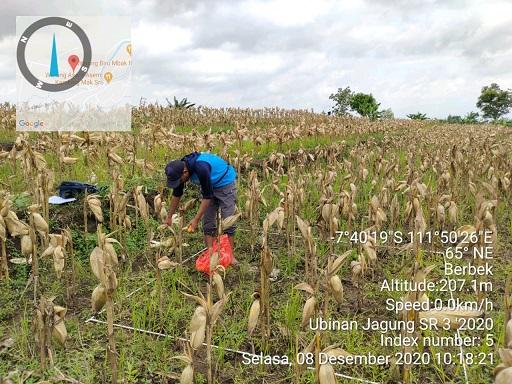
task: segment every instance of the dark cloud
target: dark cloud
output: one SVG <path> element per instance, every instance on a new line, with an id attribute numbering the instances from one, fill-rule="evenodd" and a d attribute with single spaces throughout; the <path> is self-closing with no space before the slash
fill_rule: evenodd
<path id="1" fill-rule="evenodd" d="M 109 11 L 111 15 L 120 14 L 126 14 L 126 9 L 124 12 L 116 7 L 105 8 L 100 0 L 92 0 L 85 2 L 78 0 L 70 0 L 66 1 L 60 0 L 30 1 L 12 0 L 3 0 L 1 5 L 0 40 L 3 36 L 10 35 L 15 35 L 16 31 L 16 16 L 74 15 L 79 14 L 85 16 L 94 16 L 100 14 L 107 14 Z"/>

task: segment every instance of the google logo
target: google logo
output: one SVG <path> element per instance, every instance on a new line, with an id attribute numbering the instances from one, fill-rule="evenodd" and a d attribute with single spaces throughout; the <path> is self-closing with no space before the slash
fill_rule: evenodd
<path id="1" fill-rule="evenodd" d="M 40 128 L 38 127 L 44 128 L 44 121 L 39 120 L 35 121 L 33 121 L 19 120 L 19 123 L 18 123 L 20 127 L 27 127 Z"/>

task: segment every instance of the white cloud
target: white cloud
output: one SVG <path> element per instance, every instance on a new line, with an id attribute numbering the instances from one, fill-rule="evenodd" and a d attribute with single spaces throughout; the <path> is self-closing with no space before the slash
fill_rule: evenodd
<path id="1" fill-rule="evenodd" d="M 253 73 L 272 73 L 281 66 L 281 58 L 276 54 L 271 53 L 267 54 L 257 54 L 251 55 L 241 54 L 237 54 L 227 51 L 212 49 L 201 49 L 191 52 L 191 60 L 190 67 L 193 72 L 202 73 L 207 75 L 214 74 L 224 74 L 228 76 L 232 74 L 245 74 L 250 75 Z"/>
<path id="2" fill-rule="evenodd" d="M 188 29 L 177 26 L 173 24 L 149 22 L 142 20 L 132 27 L 132 38 L 134 49 L 139 49 L 141 55 L 147 55 L 159 57 L 190 45 L 192 38 L 192 32 Z"/>
<path id="3" fill-rule="evenodd" d="M 14 35 L 10 35 L 0 39 L 0 103 L 6 101 L 14 101 L 16 97 L 16 78 L 15 80 L 16 72 L 16 62 L 15 58 L 16 50 L 16 39 Z"/>

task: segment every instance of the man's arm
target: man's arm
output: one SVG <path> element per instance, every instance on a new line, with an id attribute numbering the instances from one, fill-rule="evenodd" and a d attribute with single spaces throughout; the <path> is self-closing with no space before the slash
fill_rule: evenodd
<path id="1" fill-rule="evenodd" d="M 211 199 L 207 199 L 203 198 L 201 201 L 201 203 L 197 213 L 196 214 L 191 223 L 193 226 L 192 230 L 193 229 L 194 231 L 197 227 L 208 206 L 210 203 Z"/>
<path id="2" fill-rule="evenodd" d="M 169 226 L 173 225 L 172 224 L 172 217 L 173 215 L 176 211 L 180 201 L 182 194 L 183 196 L 184 187 L 183 183 L 178 186 L 178 187 L 173 189 L 173 191 L 169 209 L 167 217 L 164 223 L 168 225 Z"/>
<path id="3" fill-rule="evenodd" d="M 197 228 L 201 219 L 210 203 L 211 199 L 207 199 L 203 198 L 201 201 L 200 207 L 199 207 L 198 211 L 194 217 L 190 222 L 188 226 L 188 231 L 190 232 L 194 232 Z"/>
<path id="4" fill-rule="evenodd" d="M 170 205 L 167 217 L 164 223 L 170 226 L 172 225 L 172 217 L 173 215 L 176 211 L 179 204 L 179 202 L 181 198 L 181 196 L 175 196 L 173 195 L 171 199 Z"/>
<path id="5" fill-rule="evenodd" d="M 196 162 L 195 172 L 201 185 L 201 190 L 202 198 L 200 206 L 195 216 L 190 223 L 192 231 L 195 231 L 210 202 L 213 197 L 213 188 L 211 184 L 211 172 L 210 165 L 205 162 Z"/>

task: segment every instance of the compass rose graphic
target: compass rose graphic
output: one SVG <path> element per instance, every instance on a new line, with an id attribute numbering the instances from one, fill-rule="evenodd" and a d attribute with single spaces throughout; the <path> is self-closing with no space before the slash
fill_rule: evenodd
<path id="1" fill-rule="evenodd" d="M 58 92 L 67 90 L 78 84 L 85 76 L 90 67 L 92 54 L 90 42 L 86 34 L 81 27 L 74 22 L 68 19 L 60 17 L 47 17 L 36 21 L 29 26 L 22 34 L 18 42 L 17 49 L 17 61 L 21 73 L 26 80 L 35 87 L 44 91 L 53 92 Z M 35 76 L 27 66 L 26 53 L 26 47 L 29 40 L 38 30 L 44 27 L 53 25 L 62 26 L 73 32 L 78 38 L 82 46 L 83 52 L 82 64 L 73 77 L 66 81 L 55 84 L 45 82 Z M 54 33 L 52 41 L 52 48 L 49 56 L 50 66 L 49 77 L 59 77 L 58 50 L 57 37 Z M 80 60 L 76 55 L 72 55 L 67 60 L 72 67 L 74 72 L 76 67 Z"/>

